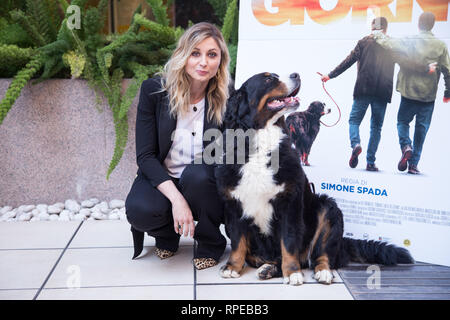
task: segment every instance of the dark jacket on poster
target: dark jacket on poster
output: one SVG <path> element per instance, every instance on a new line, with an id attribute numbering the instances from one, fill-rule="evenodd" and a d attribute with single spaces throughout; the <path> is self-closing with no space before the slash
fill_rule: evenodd
<path id="1" fill-rule="evenodd" d="M 141 87 L 136 120 L 136 156 L 138 168 L 138 175 L 143 174 L 150 182 L 155 187 L 170 178 L 163 164 L 172 144 L 172 133 L 176 128 L 177 120 L 169 115 L 169 100 L 166 91 L 162 91 L 160 78 L 151 78 L 144 81 Z M 208 106 L 208 99 L 205 99 L 204 119 L 203 132 L 214 127 L 220 129 L 214 122 L 207 120 Z M 203 140 L 203 149 L 211 142 Z"/>
<path id="2" fill-rule="evenodd" d="M 428 65 L 416 63 L 407 59 L 405 55 L 387 50 L 376 43 L 372 36 L 367 36 L 357 42 L 356 46 L 343 62 L 328 74 L 330 78 L 334 78 L 338 76 L 350 67 L 356 62 L 358 62 L 358 73 L 353 95 L 356 98 L 366 96 L 371 96 L 379 98 L 390 103 L 391 101 L 393 89 L 393 79 L 395 63 L 397 62 L 403 67 L 414 70 L 414 72 L 426 73 L 428 70 Z"/>

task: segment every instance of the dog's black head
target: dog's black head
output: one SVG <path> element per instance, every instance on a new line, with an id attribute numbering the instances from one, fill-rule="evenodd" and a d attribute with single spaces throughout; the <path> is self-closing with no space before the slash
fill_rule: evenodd
<path id="1" fill-rule="evenodd" d="M 311 103 L 307 110 L 309 112 L 315 115 L 319 118 L 324 115 L 329 113 L 332 110 L 324 108 L 326 107 L 325 103 L 323 103 L 319 101 L 315 101 Z"/>
<path id="2" fill-rule="evenodd" d="M 234 92 L 228 101 L 225 119 L 225 124 L 226 128 L 235 129 L 239 128 L 246 129 L 257 129 L 264 128 L 268 123 L 275 124 L 286 113 L 295 109 L 299 106 L 299 99 L 294 97 L 299 91 L 301 84 L 299 73 L 293 73 L 285 80 L 281 80 L 277 74 L 267 72 L 254 75 L 243 84 L 240 89 Z"/>

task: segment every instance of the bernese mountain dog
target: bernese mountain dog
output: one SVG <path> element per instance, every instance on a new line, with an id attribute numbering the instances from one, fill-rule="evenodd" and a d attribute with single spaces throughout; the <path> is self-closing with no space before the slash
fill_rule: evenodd
<path id="1" fill-rule="evenodd" d="M 319 101 L 313 101 L 306 111 L 291 113 L 286 119 L 286 124 L 288 128 L 291 139 L 300 154 L 300 158 L 302 165 L 308 166 L 310 165 L 308 159 L 312 145 L 315 140 L 320 129 L 320 118 L 331 111 L 330 109 L 325 109 L 326 104 Z"/>
<path id="2" fill-rule="evenodd" d="M 343 216 L 335 201 L 326 195 L 317 195 L 311 191 L 310 185 L 300 163 L 298 152 L 292 145 L 283 115 L 299 107 L 299 99 L 294 97 L 299 91 L 301 83 L 299 73 L 293 73 L 283 81 L 274 73 L 261 73 L 253 76 L 231 95 L 228 101 L 224 122 L 225 126 L 223 145 L 224 151 L 222 164 L 218 164 L 215 172 L 218 190 L 224 201 L 226 231 L 231 240 L 231 254 L 226 264 L 220 268 L 221 276 L 226 278 L 239 277 L 244 269 L 245 263 L 257 269 L 257 277 L 264 279 L 282 276 L 285 284 L 298 285 L 303 284 L 303 274 L 301 268 L 310 267 L 314 269 L 314 277 L 320 283 L 331 284 L 333 276 L 331 270 L 344 266 L 350 261 L 386 264 L 413 263 L 413 259 L 407 250 L 384 243 L 362 240 L 356 240 L 343 237 Z"/>

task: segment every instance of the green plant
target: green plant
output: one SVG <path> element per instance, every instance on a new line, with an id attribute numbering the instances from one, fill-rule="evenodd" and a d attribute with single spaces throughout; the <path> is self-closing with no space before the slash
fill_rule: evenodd
<path id="1" fill-rule="evenodd" d="M 8 17 L 9 19 L 9 12 L 15 9 L 20 9 L 24 10 L 26 6 L 26 0 L 2 0 L 0 3 L 0 17 L 4 17 L 2 18 Z"/>
<path id="2" fill-rule="evenodd" d="M 30 60 L 34 54 L 35 50 L 31 48 L 21 48 L 16 45 L 0 44 L 0 61 L 3 61 L 0 65 L 0 73 L 7 77 L 11 77 L 15 75 L 17 71 L 23 68 Z"/>
<path id="3" fill-rule="evenodd" d="M 16 45 L 20 47 L 25 48 L 33 46 L 33 44 L 26 31 L 17 23 L 12 22 L 5 17 L 0 17 L 0 44 L 12 45 Z"/>
<path id="4" fill-rule="evenodd" d="M 231 0 L 227 1 L 228 5 L 224 18 L 224 22 L 221 30 L 225 40 L 227 42 L 230 55 L 230 72 L 234 78 L 235 71 L 237 55 L 238 33 L 239 16 L 238 7 L 238 0 Z"/>
<path id="5" fill-rule="evenodd" d="M 164 5 L 163 0 L 146 0 L 146 1 L 151 8 L 155 19 L 155 22 L 162 25 L 163 26 L 169 26 L 169 21 L 170 21 L 167 15 L 167 7 L 168 6 Z"/>
<path id="6" fill-rule="evenodd" d="M 109 40 L 101 33 L 104 23 L 108 0 L 100 0 L 98 6 L 86 8 L 86 0 L 73 0 L 70 4 L 80 6 L 83 24 L 83 29 L 69 29 L 67 25 L 69 14 L 58 18 L 58 5 L 65 13 L 69 3 L 65 0 L 26 0 L 25 10 L 11 6 L 10 18 L 25 33 L 35 49 L 21 49 L 16 46 L 0 44 L 0 55 L 3 66 L 9 66 L 8 73 L 15 66 L 22 68 L 15 76 L 0 103 L 0 125 L 23 88 L 34 76 L 38 76 L 36 83 L 59 74 L 70 75 L 74 78 L 82 77 L 87 80 L 91 88 L 105 96 L 113 114 L 116 137 L 114 153 L 107 172 L 107 180 L 121 158 L 128 139 L 128 125 L 127 112 L 143 81 L 160 70 L 162 65 L 170 55 L 180 30 L 168 26 L 169 18 L 163 13 L 167 11 L 162 1 L 148 1 L 158 22 L 149 21 L 141 13 L 141 7 L 136 9 L 130 28 L 124 35 L 112 35 Z M 121 94 L 122 81 L 125 75 L 132 79 L 125 93 Z M 9 22 L 0 20 L 4 24 Z"/>
<path id="7" fill-rule="evenodd" d="M 52 11 L 55 7 L 47 5 L 50 0 L 41 1 L 37 0 L 26 0 L 26 11 L 15 8 L 10 13 L 11 20 L 15 21 L 19 25 L 23 28 L 28 35 L 34 47 L 45 46 L 56 38 L 54 31 L 54 26 L 50 26 L 52 17 L 58 14 Z M 19 52 L 17 47 L 6 46 L 2 46 L 4 55 L 10 60 L 13 60 L 12 56 L 17 53 L 21 53 L 21 58 L 29 60 L 23 69 L 20 70 L 13 79 L 0 103 L 0 124 L 1 124 L 17 98 L 18 98 L 23 88 L 31 78 L 37 74 L 44 65 L 45 67 L 44 75 L 51 63 L 48 61 L 46 56 L 37 50 Z"/>
<path id="8" fill-rule="evenodd" d="M 71 0 L 70 4 L 79 6 L 81 10 L 82 29 L 71 29 L 66 25 L 70 15 L 67 11 L 69 4 L 68 0 L 5 0 L 0 6 L 7 8 L 10 13 L 6 16 L 0 15 L 0 75 L 15 75 L 3 98 L 0 102 L 0 126 L 25 85 L 34 77 L 32 84 L 57 76 L 87 79 L 89 86 L 96 92 L 98 103 L 101 95 L 106 98 L 113 115 L 115 130 L 115 148 L 106 175 L 107 180 L 122 157 L 128 138 L 128 111 L 144 80 L 161 71 L 176 45 L 177 40 L 184 32 L 183 28 L 170 26 L 167 10 L 174 0 L 146 0 L 152 11 L 155 21 L 146 18 L 141 6 L 135 10 L 128 30 L 122 34 L 103 35 L 102 31 L 108 6 L 108 0 L 100 0 L 97 6 L 86 6 L 88 0 Z M 232 58 L 230 66 L 234 70 L 237 47 L 237 0 L 226 0 L 226 10 L 221 13 L 224 23 L 222 30 L 227 40 Z M 128 86 L 122 95 L 121 91 L 123 78 L 131 78 Z M 13 31 L 15 35 L 8 38 L 8 34 L 2 33 L 3 27 Z M 29 48 L 21 48 L 13 40 L 21 38 L 20 44 L 27 44 Z M 216 7 L 220 5 L 221 1 L 216 1 Z"/>
<path id="9" fill-rule="evenodd" d="M 6 115 L 11 108 L 15 101 L 20 95 L 22 89 L 36 72 L 41 68 L 44 63 L 43 56 L 38 54 L 33 56 L 33 57 L 22 70 L 20 70 L 11 83 L 8 88 L 4 98 L 0 102 L 0 125 Z"/>
<path id="10" fill-rule="evenodd" d="M 146 19 L 139 8 L 134 14 L 132 22 L 127 32 L 118 36 L 109 44 L 98 50 L 96 54 L 96 61 L 99 69 L 100 85 L 108 100 L 113 113 L 116 132 L 116 140 L 114 153 L 107 172 L 107 180 L 120 160 L 127 142 L 128 126 L 127 112 L 143 81 L 155 73 L 161 70 L 161 64 L 167 60 L 171 52 L 168 47 L 174 45 L 176 37 L 174 28 Z M 124 95 L 120 97 L 120 84 L 125 72 L 133 73 L 133 78 Z M 159 15 L 161 21 L 168 21 L 167 14 L 164 20 L 161 15 L 162 1 L 152 3 L 152 8 L 155 16 Z"/>
<path id="11" fill-rule="evenodd" d="M 230 3 L 233 0 L 207 0 L 209 4 L 213 7 L 215 15 L 219 20 L 222 24 L 224 22 L 224 18 Z"/>

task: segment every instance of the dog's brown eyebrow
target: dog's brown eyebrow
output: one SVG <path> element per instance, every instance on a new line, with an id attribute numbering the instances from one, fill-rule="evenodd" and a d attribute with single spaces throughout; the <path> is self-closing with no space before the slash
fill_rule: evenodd
<path id="1" fill-rule="evenodd" d="M 263 74 L 265 75 L 263 76 L 267 76 L 267 77 L 271 75 L 269 72 L 267 72 Z"/>

